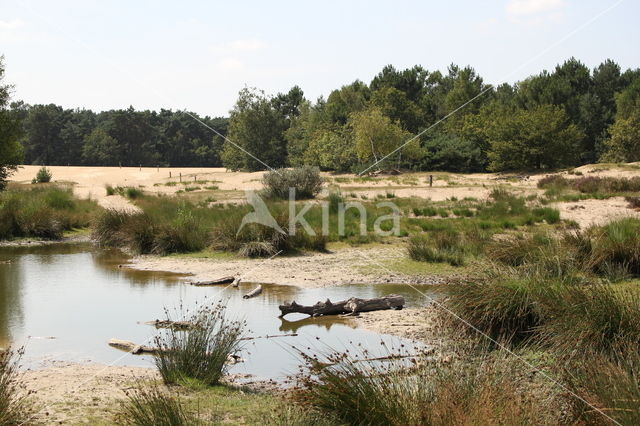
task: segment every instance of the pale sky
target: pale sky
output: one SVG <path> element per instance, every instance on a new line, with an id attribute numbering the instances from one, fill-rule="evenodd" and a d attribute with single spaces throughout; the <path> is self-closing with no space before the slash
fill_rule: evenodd
<path id="1" fill-rule="evenodd" d="M 488 83 L 515 82 L 574 56 L 591 68 L 610 57 L 624 68 L 640 68 L 640 4 L 639 0 L 581 0 L 325 1 L 321 2 L 236 0 L 232 1 L 24 1 L 0 0 L 0 54 L 5 54 L 6 82 L 16 85 L 13 97 L 29 103 L 55 103 L 67 108 L 86 107 L 97 111 L 132 106 L 138 109 L 186 109 L 210 116 L 227 115 L 243 86 L 257 87 L 272 95 L 298 84 L 312 100 L 356 79 L 368 82 L 388 63 L 402 69 L 419 63 L 429 70 L 446 70 L 447 64 L 472 65 Z M 572 32 L 594 18 L 593 23 Z"/>

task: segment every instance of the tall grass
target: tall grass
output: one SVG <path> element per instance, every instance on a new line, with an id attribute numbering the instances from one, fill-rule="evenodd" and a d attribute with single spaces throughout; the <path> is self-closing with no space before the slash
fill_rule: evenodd
<path id="1" fill-rule="evenodd" d="M 61 238 L 64 231 L 90 226 L 93 215 L 99 209 L 93 201 L 75 199 L 70 189 L 52 186 L 27 189 L 13 189 L 0 193 L 0 239 L 7 239 L 21 237 L 31 237 L 49 239 Z"/>
<path id="2" fill-rule="evenodd" d="M 154 385 L 150 385 L 145 387 L 140 386 L 131 391 L 127 391 L 127 398 L 121 405 L 120 410 L 117 416 L 118 424 L 134 426 L 191 426 L 199 423 L 198 419 L 194 416 L 186 412 L 182 404 L 178 398 L 174 396 Z"/>
<path id="3" fill-rule="evenodd" d="M 0 424 L 5 425 L 14 425 L 25 424 L 31 421 L 31 408 L 29 404 L 20 379 L 18 361 L 21 355 L 22 351 L 15 352 L 10 349 L 0 351 Z"/>
<path id="4" fill-rule="evenodd" d="M 220 304 L 213 306 L 202 304 L 192 313 L 186 312 L 182 319 L 192 323 L 194 327 L 184 330 L 167 329 L 161 333 L 154 339 L 159 352 L 155 358 L 155 363 L 165 383 L 170 384 L 179 383 L 194 379 L 205 385 L 216 385 L 225 373 L 228 365 L 229 357 L 239 351 L 241 343 L 240 339 L 244 333 L 245 322 L 228 320 L 225 315 L 225 307 Z M 171 315 L 167 312 L 166 319 L 171 320 Z"/>
<path id="5" fill-rule="evenodd" d="M 626 425 L 635 425 L 640 424 L 640 358 L 636 348 L 629 348 L 624 359 L 613 361 L 606 357 L 598 356 L 591 357 L 588 362 L 575 363 L 565 371 L 565 380 L 570 390 L 581 397 L 570 399 L 577 423 L 590 424 L 611 424 L 615 423 L 601 415 L 604 413 L 611 419 L 619 424 Z"/>
<path id="6" fill-rule="evenodd" d="M 354 358 L 345 359 L 340 353 L 328 358 L 334 364 L 306 378 L 299 397 L 303 404 L 336 417 L 341 424 L 354 425 L 454 425 L 531 424 L 556 424 L 560 411 L 550 400 L 540 396 L 550 393 L 548 389 L 538 389 L 538 396 L 525 388 L 526 382 L 512 364 L 503 359 L 465 363 L 455 362 L 450 365 L 430 364 L 407 370 L 395 362 L 384 365 L 378 362 L 355 362 Z"/>
<path id="7" fill-rule="evenodd" d="M 588 359 L 592 356 L 605 356 L 613 360 L 624 359 L 629 355 L 628 348 L 640 348 L 640 294 L 636 289 L 622 288 L 604 284 L 592 284 L 594 285 L 571 286 L 566 287 L 556 294 L 545 294 L 540 303 L 544 303 L 549 314 L 541 328 L 541 341 L 549 345 L 564 357 Z"/>

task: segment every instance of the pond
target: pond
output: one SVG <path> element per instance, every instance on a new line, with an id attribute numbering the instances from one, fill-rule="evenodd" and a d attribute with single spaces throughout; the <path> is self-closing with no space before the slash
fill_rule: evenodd
<path id="1" fill-rule="evenodd" d="M 153 366 L 151 356 L 134 356 L 108 346 L 107 341 L 113 337 L 138 343 L 151 342 L 157 330 L 144 322 L 164 318 L 165 307 L 171 310 L 181 305 L 192 306 L 197 302 L 225 303 L 230 318 L 246 320 L 249 336 L 259 336 L 294 333 L 298 336 L 264 339 L 247 340 L 242 356 L 245 361 L 231 367 L 231 373 L 249 374 L 261 379 L 279 380 L 296 371 L 300 361 L 292 347 L 307 348 L 320 351 L 339 350 L 360 344 L 374 355 L 384 355 L 380 342 L 395 346 L 403 343 L 409 351 L 420 346 L 413 342 L 356 328 L 348 318 L 334 317 L 309 318 L 300 314 L 290 314 L 284 319 L 279 318 L 278 306 L 287 300 L 309 305 L 328 298 L 334 301 L 353 297 L 370 298 L 394 293 L 406 296 L 408 306 L 425 305 L 425 298 L 408 286 L 391 284 L 369 285 L 351 285 L 313 289 L 302 289 L 294 286 L 264 285 L 263 293 L 256 298 L 244 300 L 241 296 L 254 287 L 254 283 L 242 283 L 239 289 L 231 287 L 196 287 L 186 284 L 188 277 L 165 272 L 140 271 L 120 266 L 128 261 L 120 251 L 101 249 L 89 244 L 55 244 L 44 246 L 0 247 L 0 346 L 25 346 L 23 365 L 36 368 L 57 360 L 139 366 Z M 436 295 L 437 290 L 426 288 L 427 292 Z"/>

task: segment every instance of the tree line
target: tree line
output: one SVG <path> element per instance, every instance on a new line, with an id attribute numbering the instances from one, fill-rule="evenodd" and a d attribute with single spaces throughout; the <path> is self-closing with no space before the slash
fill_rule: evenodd
<path id="1" fill-rule="evenodd" d="M 235 143 L 225 142 L 221 156 L 223 163 L 233 169 L 259 170 L 265 167 L 243 152 L 260 153 L 271 167 L 282 166 L 316 165 L 325 170 L 359 172 L 384 159 L 375 167 L 466 172 L 547 169 L 573 166 L 600 161 L 627 162 L 640 160 L 640 69 L 622 71 L 618 64 L 608 59 L 592 70 L 573 57 L 551 71 L 544 71 L 515 84 L 487 85 L 473 68 L 451 65 L 445 73 L 428 71 L 419 65 L 401 71 L 388 65 L 368 84 L 356 81 L 331 92 L 328 97 L 312 102 L 305 99 L 297 86 L 288 93 L 270 97 L 257 90 L 244 89 L 230 115 L 228 138 Z"/>
<path id="2" fill-rule="evenodd" d="M 384 159 L 376 168 L 470 172 L 569 167 L 599 161 L 640 161 L 640 69 L 623 70 L 613 61 L 607 60 L 591 70 L 573 57 L 551 71 L 544 71 L 514 84 L 488 85 L 472 67 L 449 66 L 446 72 L 429 71 L 419 65 L 401 71 L 388 64 L 369 84 L 357 80 L 313 101 L 308 100 L 298 86 L 272 97 L 257 89 L 243 88 L 229 117 L 210 118 L 179 111 L 137 111 L 132 108 L 99 112 L 83 109 L 65 109 L 56 105 L 27 105 L 22 102 L 9 103 L 8 86 L 0 90 L 0 137 L 12 142 L 12 152 L 22 151 L 22 161 L 28 164 L 110 166 L 224 166 L 234 170 L 261 170 L 270 167 L 313 165 L 325 170 L 359 172 Z M 227 137 L 220 137 L 193 117 Z"/>

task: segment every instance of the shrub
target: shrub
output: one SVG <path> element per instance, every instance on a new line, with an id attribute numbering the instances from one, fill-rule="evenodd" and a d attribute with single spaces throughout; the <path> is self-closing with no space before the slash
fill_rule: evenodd
<path id="1" fill-rule="evenodd" d="M 189 415 L 184 409 L 182 404 L 179 399 L 161 390 L 157 386 L 153 385 L 148 387 L 139 387 L 131 391 L 127 391 L 127 398 L 121 405 L 120 411 L 118 414 L 118 423 L 133 426 L 147 426 L 151 425 L 166 426 L 187 426 L 198 424 L 198 420 L 193 416 Z"/>
<path id="2" fill-rule="evenodd" d="M 107 196 L 111 196 L 116 194 L 116 190 L 112 185 L 108 184 L 105 185 L 106 194 Z"/>
<path id="3" fill-rule="evenodd" d="M 280 169 L 268 172 L 263 177 L 264 193 L 267 198 L 284 199 L 289 199 L 289 188 L 295 188 L 296 199 L 304 199 L 313 198 L 322 190 L 323 181 L 318 168 L 309 166 L 302 166 L 304 167 L 289 169 Z"/>
<path id="4" fill-rule="evenodd" d="M 52 174 L 50 170 L 47 168 L 43 166 L 38 171 L 35 178 L 37 183 L 46 183 L 50 182 L 52 178 Z"/>
<path id="5" fill-rule="evenodd" d="M 203 304 L 193 313 L 186 312 L 182 318 L 194 325 L 190 329 L 184 330 L 169 329 L 158 335 L 155 339 L 158 352 L 155 358 L 155 363 L 165 383 L 170 384 L 179 383 L 188 379 L 195 379 L 205 385 L 212 385 L 217 384 L 226 371 L 229 357 L 240 350 L 241 338 L 244 333 L 245 322 L 231 321 L 225 317 L 225 306 L 221 304 L 214 306 Z M 166 311 L 166 319 L 171 321 L 171 315 Z"/>
<path id="6" fill-rule="evenodd" d="M 124 194 L 127 198 L 131 199 L 135 199 L 139 198 L 143 196 L 143 191 L 137 188 L 133 187 L 127 187 L 125 188 L 124 189 Z"/>
<path id="7" fill-rule="evenodd" d="M 560 190 L 566 188 L 570 186 L 570 181 L 561 175 L 555 174 L 552 175 L 548 175 L 540 179 L 537 184 L 537 187 L 543 189 L 553 189 Z"/>
<path id="8" fill-rule="evenodd" d="M 18 363 L 23 350 L 15 351 L 8 349 L 0 352 L 0 424 L 5 425 L 17 425 L 29 423 L 32 419 L 30 418 L 31 412 L 27 399 L 22 388 L 23 385 L 19 378 L 19 368 Z"/>

